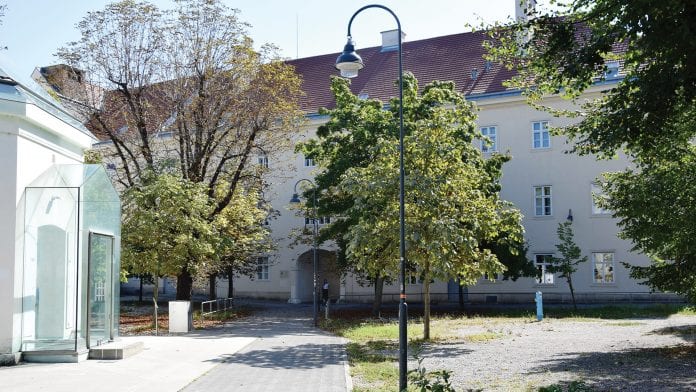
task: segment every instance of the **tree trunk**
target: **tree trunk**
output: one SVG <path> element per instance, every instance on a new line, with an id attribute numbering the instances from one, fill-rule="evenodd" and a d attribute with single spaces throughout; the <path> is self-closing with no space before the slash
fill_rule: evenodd
<path id="1" fill-rule="evenodd" d="M 571 277 L 569 276 L 567 279 L 571 295 L 574 310 L 577 310 L 576 300 L 575 299 L 573 286 Z"/>
<path id="2" fill-rule="evenodd" d="M 424 276 L 424 283 L 423 281 L 424 289 L 423 297 L 424 309 L 424 314 L 423 318 L 424 328 L 423 339 L 426 341 L 430 340 L 430 276 L 426 273 Z"/>
<path id="3" fill-rule="evenodd" d="M 458 287 L 458 295 L 459 307 L 462 311 L 464 308 L 464 289 L 462 284 L 461 283 L 461 279 L 457 279 Z"/>
<path id="4" fill-rule="evenodd" d="M 374 280 L 374 295 L 372 309 L 372 316 L 376 318 L 381 318 L 381 311 L 383 291 L 384 282 L 384 278 L 380 276 Z"/>
<path id="5" fill-rule="evenodd" d="M 154 280 L 153 303 L 154 307 L 153 309 L 154 313 L 154 321 L 155 335 L 158 335 L 158 299 L 159 279 L 156 277 Z"/>
<path id="6" fill-rule="evenodd" d="M 227 297 L 229 298 L 233 298 L 234 296 L 233 281 L 234 271 L 233 267 L 229 266 L 226 271 L 228 278 L 228 290 Z"/>
<path id="7" fill-rule="evenodd" d="M 190 301 L 192 296 L 192 286 L 193 280 L 191 275 L 188 270 L 184 268 L 177 277 L 177 285 L 176 300 L 186 300 Z"/>
<path id="8" fill-rule="evenodd" d="M 140 275 L 139 278 L 139 302 L 142 303 L 143 301 L 143 275 Z"/>
<path id="9" fill-rule="evenodd" d="M 209 300 L 213 300 L 217 299 L 216 290 L 216 286 L 217 274 L 213 273 L 209 275 Z"/>

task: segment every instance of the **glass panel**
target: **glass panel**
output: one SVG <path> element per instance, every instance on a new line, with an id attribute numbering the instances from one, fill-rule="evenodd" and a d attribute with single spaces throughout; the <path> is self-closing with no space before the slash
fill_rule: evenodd
<path id="1" fill-rule="evenodd" d="M 88 343 L 89 347 L 93 347 L 103 343 L 111 339 L 111 290 L 113 250 L 113 238 L 109 236 L 91 233 L 89 237 L 89 257 L 88 261 L 89 265 L 88 286 L 88 333 L 89 339 Z"/>
<path id="2" fill-rule="evenodd" d="M 72 350 L 76 349 L 77 307 L 77 210 L 78 190 L 74 188 L 25 188 L 24 237 L 24 285 L 22 303 L 23 313 L 22 334 L 22 351 L 53 350 Z"/>
<path id="3" fill-rule="evenodd" d="M 613 283 L 614 281 L 614 279 L 613 266 L 609 264 L 606 265 L 605 276 L 605 282 L 608 283 Z"/>

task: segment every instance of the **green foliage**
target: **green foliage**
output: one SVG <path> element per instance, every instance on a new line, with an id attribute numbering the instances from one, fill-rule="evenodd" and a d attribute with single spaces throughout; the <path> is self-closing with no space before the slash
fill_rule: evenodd
<path id="1" fill-rule="evenodd" d="M 255 256 L 266 254 L 275 249 L 275 244 L 271 238 L 269 227 L 264 225 L 264 221 L 269 217 L 269 208 L 260 199 L 259 192 L 252 188 L 247 191 L 237 190 L 229 203 L 215 218 L 213 222 L 218 231 L 219 237 L 215 253 L 217 262 L 209 267 L 207 274 L 215 273 L 230 274 L 240 276 L 249 276 L 256 272 L 257 265 Z M 229 280 L 235 276 L 228 276 Z"/>
<path id="2" fill-rule="evenodd" d="M 427 370 L 422 363 L 424 358 L 420 356 L 422 350 L 416 350 L 413 354 L 414 359 L 416 359 L 418 363 L 417 368 L 409 371 L 408 376 L 410 383 L 416 387 L 421 392 L 433 391 L 434 392 L 456 392 L 450 381 L 450 379 L 452 372 L 448 370 L 441 370 L 429 372 Z"/>
<path id="3" fill-rule="evenodd" d="M 635 250 L 649 255 L 654 262 L 648 267 L 630 266 L 632 278 L 643 279 L 654 289 L 678 292 L 696 301 L 696 253 L 693 249 L 693 219 L 696 214 L 694 183 L 694 160 L 696 156 L 693 143 L 696 133 L 696 43 L 692 36 L 696 28 L 696 2 L 677 0 L 630 2 L 619 0 L 573 0 L 559 5 L 559 12 L 531 12 L 529 22 L 490 29 L 489 58 L 503 62 L 518 73 L 508 86 L 521 88 L 533 104 L 540 105 L 543 95 L 556 93 L 575 100 L 588 91 L 603 94 L 583 95 L 577 112 L 554 113 L 581 117 L 577 124 L 558 130 L 575 142 L 574 151 L 609 158 L 622 151 L 633 160 L 634 168 L 606 176 L 605 190 L 608 197 L 605 204 L 619 220 L 620 236 L 633 242 Z M 609 79 L 607 72 L 609 63 L 620 65 L 619 74 L 604 91 L 594 86 Z"/>
<path id="4" fill-rule="evenodd" d="M 598 200 L 603 207 L 613 210 L 618 218 L 622 237 L 634 241 L 634 250 L 641 250 L 653 259 L 652 265 L 645 267 L 632 267 L 631 276 L 638 279 L 647 279 L 647 283 L 654 289 L 670 291 L 686 295 L 691 301 L 696 301 L 696 250 L 694 240 L 696 233 L 696 147 L 690 145 L 688 153 L 673 156 L 673 160 L 663 160 L 646 163 L 637 168 L 604 175 L 608 182 L 603 186 L 607 197 Z"/>
<path id="5" fill-rule="evenodd" d="M 103 158 L 101 154 L 98 150 L 93 149 L 89 149 L 84 151 L 84 163 L 87 164 L 102 164 L 103 162 Z"/>
<path id="6" fill-rule="evenodd" d="M 472 142 L 478 136 L 471 105 L 456 91 L 452 83 L 434 82 L 426 86 L 419 97 L 416 79 L 409 74 L 405 77 L 404 106 L 405 124 L 408 130 L 405 137 L 406 197 L 406 236 L 409 262 L 418 266 L 426 281 L 432 278 L 446 279 L 457 275 L 464 284 L 473 284 L 485 272 L 492 274 L 503 272 L 504 267 L 493 252 L 482 245 L 484 241 L 497 241 L 509 245 L 522 243 L 521 214 L 508 203 L 498 198 L 499 180 L 502 165 L 509 157 L 497 154 L 486 160 Z M 361 269 L 395 271 L 398 266 L 399 223 L 398 170 L 398 142 L 396 138 L 381 137 L 368 151 L 373 158 L 369 166 L 349 168 L 337 188 L 338 192 L 351 195 L 355 201 L 348 210 L 351 215 L 357 217 L 357 222 L 349 228 L 347 252 Z M 508 234 L 504 239 L 498 235 L 502 232 Z M 392 107 L 399 104 L 393 101 Z"/>
<path id="7" fill-rule="evenodd" d="M 268 212 L 259 206 L 258 192 L 239 192 L 222 212 L 210 220 L 210 214 L 216 205 L 215 200 L 208 198 L 205 184 L 188 181 L 171 174 L 150 175 L 145 177 L 143 186 L 127 188 L 123 200 L 122 257 L 124 270 L 140 275 L 145 274 L 156 276 L 177 276 L 186 270 L 192 277 L 219 273 L 232 268 L 235 273 L 247 273 L 255 268 L 255 260 L 252 256 L 271 250 L 273 246 L 267 228 L 261 225 Z"/>
<path id="8" fill-rule="evenodd" d="M 124 194 L 123 202 L 122 249 L 122 267 L 134 274 L 150 274 L 154 276 L 176 276 L 183 270 L 187 270 L 194 275 L 212 259 L 219 240 L 215 226 L 208 218 L 213 205 L 207 196 L 205 186 L 185 180 L 169 174 L 147 176 L 142 186 L 129 188 Z"/>
<path id="9" fill-rule="evenodd" d="M 675 149 L 684 148 L 696 133 L 696 118 L 693 114 L 695 109 L 696 85 L 693 76 L 696 72 L 696 43 L 693 39 L 693 32 L 696 28 L 696 5 L 693 1 L 675 0 L 635 2 L 628 3 L 622 0 L 572 0 L 564 4 L 559 3 L 556 12 L 531 12 L 528 23 L 491 28 L 490 57 L 503 62 L 519 73 L 509 84 L 522 88 L 530 99 L 537 101 L 545 94 L 561 94 L 574 99 L 595 83 L 607 79 L 607 66 L 610 61 L 620 60 L 622 78 L 602 96 L 584 103 L 581 113 L 584 117 L 578 124 L 565 129 L 564 133 L 577 140 L 577 151 L 584 153 L 597 153 L 608 157 L 621 148 L 634 155 L 669 157 Z"/>
<path id="10" fill-rule="evenodd" d="M 320 215 L 339 217 L 321 231 L 320 240 L 332 240 L 339 245 L 339 262 L 344 270 L 351 270 L 372 281 L 377 277 L 390 279 L 395 276 L 398 242 L 396 193 L 398 177 L 396 164 L 397 150 L 399 101 L 391 100 L 388 111 L 383 109 L 383 103 L 377 100 L 362 100 L 352 93 L 348 80 L 334 77 L 331 86 L 337 103 L 335 110 L 322 109 L 320 113 L 329 116 L 329 121 L 318 128 L 317 139 L 299 145 L 298 150 L 317 161 L 321 169 L 316 178 L 319 194 L 318 206 Z M 429 211 L 429 221 L 420 221 L 421 212 L 411 213 L 414 209 L 427 208 L 427 202 L 435 206 L 440 203 L 439 197 L 448 198 L 468 186 L 480 186 L 475 192 L 480 201 L 498 191 L 497 179 L 502 165 L 509 157 L 497 154 L 485 161 L 471 143 L 481 136 L 474 130 L 472 109 L 450 82 L 436 82 L 424 88 L 423 96 L 418 96 L 418 83 L 408 72 L 405 76 L 405 121 L 407 168 L 410 172 L 407 189 L 410 199 L 419 201 L 408 205 L 408 228 L 417 222 L 423 226 L 434 220 L 436 211 Z M 505 269 L 506 279 L 534 274 L 533 267 L 526 257 L 526 252 L 518 226 L 513 224 L 509 233 L 500 225 L 493 235 L 476 239 L 476 246 L 487 249 L 487 254 L 496 254 L 510 268 Z M 381 237 L 369 247 L 362 246 L 352 231 L 362 219 L 363 225 L 374 222 L 373 231 L 393 230 L 394 237 Z M 462 162 L 468 159 L 483 177 L 476 179 L 448 171 L 449 162 Z M 383 178 L 362 184 L 371 189 L 359 189 L 363 172 L 371 165 L 382 165 L 381 172 L 373 175 Z M 435 183 L 439 189 L 426 197 L 417 192 Z M 429 173 L 424 160 L 437 159 L 440 165 Z M 442 220 L 439 230 L 448 234 L 448 224 L 457 226 L 455 222 Z M 421 153 L 432 147 L 439 153 L 426 157 Z M 392 185 L 391 193 L 371 193 L 382 185 L 386 191 Z M 410 243 L 425 242 L 414 238 L 417 232 L 412 229 Z M 478 272 L 470 272 L 465 282 L 471 283 Z M 483 264 L 489 267 L 495 264 L 489 256 Z M 511 209 L 508 218 L 513 223 L 517 218 Z M 449 207 L 450 212 L 457 209 L 453 200 Z M 428 183 L 422 181 L 426 173 L 431 177 Z M 441 245 L 450 241 L 442 236 Z M 311 204 L 311 194 L 304 198 Z M 389 220 L 379 220 L 383 216 L 389 216 Z M 509 207 L 501 202 L 502 209 Z M 494 268 L 499 272 L 505 268 Z M 454 141 L 456 146 L 447 145 Z"/>
<path id="11" fill-rule="evenodd" d="M 331 87 L 337 106 L 333 109 L 321 109 L 319 114 L 329 116 L 329 120 L 317 129 L 317 138 L 298 145 L 297 150 L 305 155 L 314 159 L 321 168 L 315 179 L 318 191 L 318 215 L 323 216 L 342 217 L 333 220 L 331 225 L 321 229 L 319 241 L 334 240 L 339 247 L 338 262 L 344 270 L 352 270 L 352 266 L 345 257 L 346 242 L 344 238 L 350 226 L 354 224 L 359 216 L 349 209 L 354 203 L 353 195 L 340 191 L 336 188 L 345 172 L 350 168 L 367 166 L 374 158 L 371 149 L 381 137 L 397 137 L 395 110 L 383 110 L 383 103 L 377 100 L 361 100 L 351 92 L 349 80 L 332 76 Z M 308 203 L 312 202 L 311 191 L 307 191 L 304 198 Z M 368 275 L 373 279 L 384 272 L 377 270 Z"/>
<path id="12" fill-rule="evenodd" d="M 424 282 L 424 339 L 430 339 L 429 286 L 431 279 L 446 280 L 456 276 L 461 284 L 470 285 L 475 283 L 483 273 L 496 274 L 504 271 L 505 267 L 489 247 L 494 243 L 507 246 L 514 253 L 523 242 L 520 212 L 509 203 L 499 198 L 499 180 L 503 163 L 509 160 L 509 156 L 497 154 L 485 159 L 472 141 L 481 136 L 477 130 L 473 108 L 455 88 L 452 82 L 433 82 L 425 86 L 420 95 L 417 81 L 410 73 L 404 76 L 404 125 L 406 130 L 404 138 L 405 196 L 405 235 L 408 263 L 421 273 Z M 399 139 L 386 136 L 378 137 L 376 144 L 366 150 L 372 158 L 366 166 L 346 169 L 335 192 L 352 196 L 352 204 L 347 211 L 354 221 L 345 234 L 347 256 L 358 268 L 372 276 L 379 274 L 394 276 L 399 266 Z M 391 108 L 398 107 L 399 102 L 392 99 Z"/>
<path id="13" fill-rule="evenodd" d="M 574 307 L 576 306 L 572 281 L 572 274 L 577 271 L 577 265 L 587 261 L 587 256 L 582 256 L 581 250 L 574 241 L 574 236 L 572 228 L 572 221 L 566 221 L 558 224 L 557 233 L 560 242 L 555 246 L 562 257 L 552 257 L 553 265 L 548 269 L 552 272 L 559 273 L 561 278 L 566 279 L 570 290 Z"/>

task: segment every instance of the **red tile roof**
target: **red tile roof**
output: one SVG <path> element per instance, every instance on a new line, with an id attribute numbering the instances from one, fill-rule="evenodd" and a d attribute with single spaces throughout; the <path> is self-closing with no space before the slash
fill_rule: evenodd
<path id="1" fill-rule="evenodd" d="M 418 80 L 421 87 L 434 80 L 454 81 L 457 89 L 467 95 L 499 92 L 507 90 L 501 83 L 514 75 L 514 71 L 510 71 L 499 64 L 491 64 L 488 68 L 482 56 L 486 53 L 482 43 L 487 39 L 486 32 L 469 32 L 403 43 L 403 70 L 412 72 Z M 351 89 L 356 94 L 366 94 L 371 98 L 377 98 L 385 102 L 390 98 L 398 95 L 396 83 L 398 76 L 398 58 L 396 50 L 382 52 L 380 47 L 360 48 L 356 46 L 356 51 L 362 58 L 365 66 L 356 78 L 352 79 Z M 320 107 L 330 108 L 334 106 L 334 100 L 330 90 L 330 75 L 339 75 L 334 66 L 338 53 L 329 54 L 287 61 L 287 63 L 294 66 L 303 79 L 303 89 L 306 94 L 301 103 L 303 110 L 310 114 L 317 113 Z M 472 78 L 472 70 L 477 70 L 477 78 Z M 337 42 L 337 47 L 341 46 L 344 42 Z"/>

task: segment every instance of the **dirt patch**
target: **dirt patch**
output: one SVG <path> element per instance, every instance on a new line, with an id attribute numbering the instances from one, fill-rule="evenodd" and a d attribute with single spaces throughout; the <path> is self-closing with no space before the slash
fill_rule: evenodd
<path id="1" fill-rule="evenodd" d="M 557 383 L 563 385 L 579 379 L 598 391 L 696 391 L 696 316 L 672 316 L 666 318 L 625 320 L 618 322 L 579 320 L 547 319 L 541 322 L 519 323 L 496 323 L 495 328 L 503 331 L 499 339 L 476 342 L 472 341 L 443 345 L 437 343 L 427 344 L 422 354 L 425 359 L 423 363 L 429 370 L 444 369 L 453 371 L 453 380 L 458 390 L 470 388 L 486 391 L 536 391 L 539 387 Z M 417 364 L 413 362 L 408 365 L 412 368 Z"/>
<path id="2" fill-rule="evenodd" d="M 152 303 L 126 302 L 122 302 L 120 312 L 120 319 L 119 332 L 121 336 L 144 335 L 155 335 L 154 310 Z M 252 311 L 249 307 L 243 306 L 236 306 L 228 311 L 215 313 L 201 317 L 199 311 L 194 311 L 193 319 L 194 329 L 203 329 L 221 327 L 227 322 L 248 316 Z M 162 335 L 167 335 L 169 326 L 168 307 L 167 303 L 160 303 L 158 310 L 158 327 L 157 334 Z M 194 302 L 194 309 L 197 307 Z"/>

